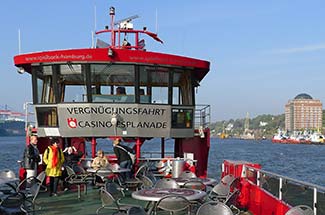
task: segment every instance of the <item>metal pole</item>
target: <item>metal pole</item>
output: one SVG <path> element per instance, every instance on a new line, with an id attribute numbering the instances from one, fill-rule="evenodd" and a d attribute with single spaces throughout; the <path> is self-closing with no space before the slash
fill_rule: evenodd
<path id="1" fill-rule="evenodd" d="M 161 158 L 164 158 L 165 156 L 165 140 L 163 136 L 161 139 Z"/>
<path id="2" fill-rule="evenodd" d="M 141 147 L 141 140 L 142 139 L 138 138 L 136 140 L 136 162 L 137 166 L 140 161 L 139 160 L 139 159 L 141 156 L 140 145 Z"/>
<path id="3" fill-rule="evenodd" d="M 91 145 L 92 149 L 92 158 L 95 158 L 96 156 L 96 147 L 97 143 L 96 142 L 96 138 L 94 137 L 92 137 Z"/>
<path id="4" fill-rule="evenodd" d="M 283 179 L 281 178 L 279 178 L 279 199 L 282 200 L 282 191 Z"/>

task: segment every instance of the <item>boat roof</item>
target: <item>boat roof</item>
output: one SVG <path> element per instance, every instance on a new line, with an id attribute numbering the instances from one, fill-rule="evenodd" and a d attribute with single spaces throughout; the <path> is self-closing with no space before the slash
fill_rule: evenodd
<path id="1" fill-rule="evenodd" d="M 31 65 L 42 63 L 86 63 L 129 63 L 150 65 L 182 67 L 194 69 L 196 78 L 202 80 L 209 70 L 210 62 L 193 58 L 168 54 L 154 52 L 150 52 L 143 50 L 120 49 L 118 48 L 106 47 L 108 48 L 97 48 L 75 49 L 61 50 L 38 52 L 16 55 L 14 59 L 15 66 L 24 68 L 27 72 L 31 73 Z M 109 49 L 114 53 L 111 57 L 108 53 Z"/>

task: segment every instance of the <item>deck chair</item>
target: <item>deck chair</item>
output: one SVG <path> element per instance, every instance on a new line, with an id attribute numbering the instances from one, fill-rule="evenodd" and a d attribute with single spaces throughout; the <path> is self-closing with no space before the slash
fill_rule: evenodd
<path id="1" fill-rule="evenodd" d="M 78 199 L 82 198 L 81 197 L 81 185 L 83 185 L 84 189 L 84 193 L 87 194 L 87 183 L 88 185 L 87 177 L 89 176 L 85 175 L 80 175 L 76 174 L 72 168 L 68 166 L 64 167 L 66 168 L 68 175 L 67 179 L 66 177 L 65 180 L 66 182 L 71 185 L 76 185 L 78 189 Z"/>
<path id="2" fill-rule="evenodd" d="M 233 215 L 233 213 L 231 209 L 225 204 L 221 202 L 215 201 L 210 201 L 205 203 L 200 206 L 196 213 L 196 215 Z"/>
<path id="3" fill-rule="evenodd" d="M 36 176 L 37 177 L 32 176 L 28 178 L 26 178 L 19 183 L 15 190 L 17 191 L 15 192 L 27 192 L 25 191 L 27 184 L 27 182 L 28 180 L 31 185 L 29 186 L 31 186 L 36 183 L 40 183 L 41 184 L 40 189 L 40 191 L 45 192 L 47 191 L 47 188 L 43 183 L 46 177 L 45 171 L 43 171 Z"/>
<path id="4" fill-rule="evenodd" d="M 141 175 L 140 177 L 139 175 L 139 178 L 141 181 L 142 182 L 141 189 L 149 189 L 153 187 L 154 185 L 154 183 L 150 178 L 145 175 Z"/>
<path id="5" fill-rule="evenodd" d="M 126 180 L 125 182 L 125 186 L 130 189 L 139 189 L 142 185 L 142 183 L 141 176 L 146 175 L 146 174 L 148 170 L 148 165 L 144 163 L 139 167 L 134 176 L 134 178 Z"/>
<path id="6" fill-rule="evenodd" d="M 241 210 L 238 208 L 237 207 L 237 201 L 238 197 L 240 194 L 240 190 L 236 189 L 234 191 L 229 194 L 224 202 L 224 204 L 226 204 L 233 212 L 233 213 L 237 215 L 240 214 Z"/>
<path id="7" fill-rule="evenodd" d="M 169 178 L 163 178 L 159 180 L 158 180 L 155 185 L 154 187 L 157 188 L 180 188 L 180 187 L 177 182 L 173 179 Z"/>
<path id="8" fill-rule="evenodd" d="M 104 185 L 105 190 L 109 192 L 114 198 L 120 206 L 136 207 L 140 207 L 139 206 L 130 204 L 125 204 L 121 203 L 121 201 L 125 196 L 125 194 L 122 187 L 120 187 L 117 183 L 113 182 L 106 181 L 105 186 Z"/>
<path id="9" fill-rule="evenodd" d="M 132 207 L 127 211 L 127 215 L 147 215 L 146 211 L 142 208 L 140 207 Z"/>
<path id="10" fill-rule="evenodd" d="M 45 171 L 43 171 L 36 177 L 29 189 L 25 190 L 20 190 L 17 192 L 23 194 L 24 198 L 24 202 L 22 206 L 21 205 L 21 210 L 25 212 L 27 214 L 31 212 L 35 212 L 36 200 L 38 196 L 41 189 L 44 189 L 44 187 L 43 183 L 45 179 L 46 175 L 45 176 Z M 17 190 L 19 188 L 18 186 Z"/>
<path id="11" fill-rule="evenodd" d="M 154 212 L 156 215 L 158 210 L 162 210 L 171 213 L 169 214 L 173 214 L 176 212 L 183 211 L 187 210 L 188 215 L 190 215 L 191 202 L 186 199 L 185 197 L 178 195 L 169 195 L 165 196 L 158 201 L 154 208 Z"/>
<path id="12" fill-rule="evenodd" d="M 138 207 L 140 206 L 134 205 L 124 204 L 120 202 L 125 196 L 125 195 L 122 188 L 117 184 L 113 182 L 106 182 L 104 187 L 101 188 L 100 192 L 102 205 L 96 211 L 97 214 L 104 208 L 116 210 L 118 212 L 125 212 L 125 213 L 132 207 Z"/>
<path id="13" fill-rule="evenodd" d="M 225 201 L 229 195 L 233 192 L 236 187 L 238 186 L 239 178 L 236 178 L 232 175 L 225 175 L 218 184 L 213 187 L 208 196 L 211 200 Z"/>
<path id="14" fill-rule="evenodd" d="M 314 215 L 313 209 L 306 205 L 299 205 L 294 207 L 293 207 L 284 214 L 287 215 Z"/>
<path id="15" fill-rule="evenodd" d="M 82 166 L 78 165 L 73 165 L 72 168 L 75 173 L 76 174 L 80 177 L 85 178 L 86 182 L 87 181 L 93 182 L 94 178 L 93 174 L 92 173 L 88 173 Z"/>
<path id="16" fill-rule="evenodd" d="M 187 171 L 182 172 L 179 177 L 182 178 L 190 179 L 193 178 L 197 178 L 196 174 L 192 172 L 187 170 Z"/>
<path id="17" fill-rule="evenodd" d="M 118 212 L 125 212 L 129 209 L 127 208 L 121 207 L 117 202 L 117 201 L 103 186 L 100 190 L 101 206 L 96 210 L 96 214 L 99 214 L 101 210 L 105 208 L 108 209 L 112 209 L 117 211 Z"/>
<path id="18" fill-rule="evenodd" d="M 14 193 L 9 195 L 1 201 L 0 206 L 0 214 L 14 214 L 18 215 L 21 214 L 25 214 L 25 212 L 21 210 L 21 208 L 24 203 L 24 195 L 20 193 Z"/>

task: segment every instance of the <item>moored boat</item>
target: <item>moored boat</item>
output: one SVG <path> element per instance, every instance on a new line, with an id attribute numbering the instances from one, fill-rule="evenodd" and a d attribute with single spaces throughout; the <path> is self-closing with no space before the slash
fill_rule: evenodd
<path id="1" fill-rule="evenodd" d="M 179 166 L 175 165 L 184 159 L 195 163 L 195 170 L 191 169 L 199 179 L 207 178 L 208 160 L 210 144 L 210 105 L 199 106 L 195 102 L 195 89 L 209 71 L 210 64 L 208 61 L 162 53 L 150 52 L 145 49 L 145 40 L 141 37 L 148 37 L 162 43 L 158 35 L 146 30 L 133 30 L 132 17 L 114 23 L 115 9 L 110 8 L 111 24 L 109 28 L 96 33 L 111 33 L 110 44 L 99 42 L 98 48 L 50 51 L 16 55 L 14 60 L 21 73 L 25 72 L 31 75 L 32 79 L 33 104 L 36 123 L 30 123 L 26 132 L 27 145 L 31 134 L 37 134 L 39 138 L 38 148 L 42 154 L 49 144 L 51 137 L 58 137 L 62 148 L 72 146 L 82 153 L 86 161 L 86 143 L 91 145 L 91 158 L 94 158 L 98 139 L 120 139 L 133 145 L 136 155 L 135 170 L 139 170 L 143 161 L 158 161 L 167 167 L 173 162 L 170 174 L 163 174 L 159 176 L 177 177 L 176 170 Z M 318 193 L 325 188 L 298 181 L 261 170 L 261 165 L 243 161 L 226 161 L 222 164 L 222 177 L 230 176 L 236 178 L 236 186 L 232 187 L 226 195 L 230 205 L 225 206 L 240 210 L 242 214 L 249 213 L 258 215 L 285 214 L 294 206 L 300 204 L 310 205 L 316 215 L 324 211 L 321 203 L 325 199 Z M 97 190 L 91 190 L 77 199 L 73 190 L 56 197 L 49 198 L 47 194 L 40 194 L 40 203 L 42 208 L 36 211 L 37 214 L 95 214 L 102 204 Z M 145 157 L 141 147 L 153 138 L 160 138 L 161 148 L 158 157 Z M 132 203 L 144 207 L 146 202 L 133 199 L 140 196 L 132 194 L 124 199 L 124 203 Z M 168 158 L 165 148 L 167 138 L 173 140 L 174 152 Z M 297 195 L 301 195 L 300 186 L 306 188 L 308 195 L 297 201 Z M 197 201 L 191 211 L 194 215 L 202 202 Z M 107 209 L 107 213 L 111 214 L 118 211 L 115 209 Z M 115 159 L 114 155 L 108 155 L 112 164 Z M 315 196 L 309 196 L 311 190 Z M 205 194 L 200 191 L 200 198 Z M 183 191 L 176 192 L 186 195 Z M 126 193 L 132 191 L 125 189 Z M 40 166 L 40 171 L 45 167 Z"/>

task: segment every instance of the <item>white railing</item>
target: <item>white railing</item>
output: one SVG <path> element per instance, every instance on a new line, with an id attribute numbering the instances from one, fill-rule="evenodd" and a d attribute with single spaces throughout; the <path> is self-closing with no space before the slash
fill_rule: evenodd
<path id="1" fill-rule="evenodd" d="M 210 105 L 196 105 L 195 108 L 195 114 L 194 116 L 195 124 L 194 128 L 198 129 L 201 128 L 205 128 L 209 127 L 211 120 L 211 118 Z"/>
<path id="2" fill-rule="evenodd" d="M 312 207 L 315 215 L 320 214 L 324 214 L 325 210 L 325 187 L 295 179 L 267 171 L 244 165 L 242 176 L 246 177 L 250 181 L 278 198 L 278 199 L 283 200 L 292 206 L 296 205 L 301 204 L 307 205 Z M 278 195 L 276 196 L 272 191 L 267 189 L 271 187 L 268 181 L 269 179 L 271 182 L 271 179 L 278 184 L 272 184 L 278 187 Z M 285 187 L 289 189 L 285 190 Z"/>

